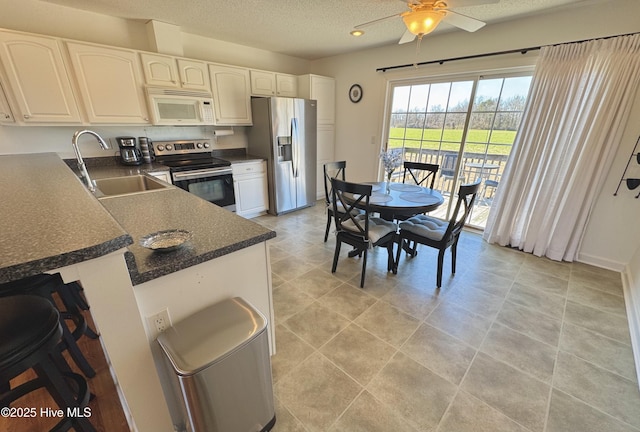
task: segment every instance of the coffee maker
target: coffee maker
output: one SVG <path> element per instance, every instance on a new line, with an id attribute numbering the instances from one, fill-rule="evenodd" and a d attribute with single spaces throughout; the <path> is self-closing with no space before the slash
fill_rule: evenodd
<path id="1" fill-rule="evenodd" d="M 141 152 L 137 145 L 136 138 L 132 137 L 116 137 L 116 140 L 118 143 L 120 151 L 120 158 L 121 162 L 125 165 L 138 165 L 142 164 L 142 157 Z"/>

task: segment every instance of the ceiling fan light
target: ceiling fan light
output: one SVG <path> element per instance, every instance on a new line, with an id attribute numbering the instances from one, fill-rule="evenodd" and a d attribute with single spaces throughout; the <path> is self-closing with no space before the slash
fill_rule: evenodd
<path id="1" fill-rule="evenodd" d="M 403 16 L 403 20 L 408 30 L 414 35 L 419 36 L 427 34 L 433 31 L 444 17 L 443 13 L 431 10 L 417 10 Z"/>

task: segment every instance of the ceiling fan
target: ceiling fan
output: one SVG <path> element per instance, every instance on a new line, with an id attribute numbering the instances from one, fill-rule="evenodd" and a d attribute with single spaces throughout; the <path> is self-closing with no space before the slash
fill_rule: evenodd
<path id="1" fill-rule="evenodd" d="M 412 0 L 406 4 L 411 10 L 374 20 L 355 26 L 353 34 L 362 28 L 379 22 L 398 17 L 402 18 L 407 29 L 399 41 L 399 44 L 407 43 L 413 41 L 417 36 L 420 40 L 425 35 L 433 31 L 441 21 L 470 32 L 473 32 L 483 27 L 485 23 L 474 18 L 449 10 L 452 7 L 475 6 L 485 4 L 498 3 L 500 0 Z"/>

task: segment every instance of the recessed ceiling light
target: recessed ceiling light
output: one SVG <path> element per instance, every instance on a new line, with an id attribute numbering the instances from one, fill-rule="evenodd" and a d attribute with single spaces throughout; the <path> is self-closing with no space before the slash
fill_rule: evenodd
<path id="1" fill-rule="evenodd" d="M 352 31 L 349 33 L 353 36 L 357 36 L 356 37 L 360 36 L 364 34 L 364 31 L 359 29 L 356 29 Z"/>

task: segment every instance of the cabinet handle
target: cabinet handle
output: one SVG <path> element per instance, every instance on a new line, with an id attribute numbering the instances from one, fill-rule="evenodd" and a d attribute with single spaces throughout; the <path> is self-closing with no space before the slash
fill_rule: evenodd
<path id="1" fill-rule="evenodd" d="M 28 119 L 32 116 L 28 115 L 24 115 L 24 117 L 23 115 L 24 119 Z"/>

